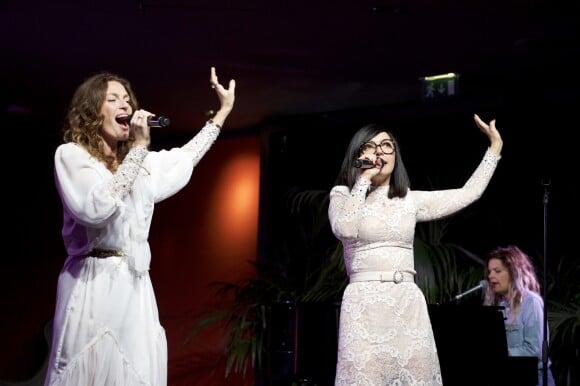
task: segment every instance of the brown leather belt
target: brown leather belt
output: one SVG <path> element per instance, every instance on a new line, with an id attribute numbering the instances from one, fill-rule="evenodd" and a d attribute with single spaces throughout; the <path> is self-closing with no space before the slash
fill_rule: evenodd
<path id="1" fill-rule="evenodd" d="M 108 249 L 94 248 L 85 254 L 84 256 L 87 257 L 105 258 L 115 256 L 126 256 L 126 253 L 124 251 L 117 249 Z"/>

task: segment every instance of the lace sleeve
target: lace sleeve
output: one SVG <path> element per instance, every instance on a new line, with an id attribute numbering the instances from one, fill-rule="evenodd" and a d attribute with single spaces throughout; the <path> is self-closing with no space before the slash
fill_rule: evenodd
<path id="1" fill-rule="evenodd" d="M 220 132 L 220 126 L 216 125 L 212 120 L 209 120 L 197 135 L 196 135 L 187 143 L 181 148 L 187 152 L 192 153 L 193 157 L 193 163 L 197 164 L 202 157 L 206 153 L 217 138 Z"/>
<path id="2" fill-rule="evenodd" d="M 358 226 L 364 202 L 366 198 L 366 194 L 369 188 L 371 183 L 368 179 L 359 177 L 349 193 L 347 186 L 336 186 L 331 190 L 329 208 L 329 219 L 332 230 L 338 239 L 346 238 L 355 238 L 358 234 Z"/>
<path id="3" fill-rule="evenodd" d="M 490 180 L 494 172 L 501 157 L 493 153 L 488 149 L 485 154 L 483 159 L 480 164 L 478 168 L 472 175 L 466 183 L 464 187 L 467 188 L 474 186 L 477 187 L 482 187 L 481 192 L 486 187 Z"/>
<path id="4" fill-rule="evenodd" d="M 113 179 L 111 180 L 109 188 L 115 198 L 122 200 L 130 191 L 134 182 L 138 175 L 142 164 L 148 152 L 148 148 L 141 146 L 136 146 L 130 150 L 125 158 L 115 173 Z"/>
<path id="5" fill-rule="evenodd" d="M 413 191 L 412 195 L 417 205 L 417 221 L 428 221 L 445 217 L 455 213 L 479 199 L 488 185 L 501 157 L 493 153 L 488 149 L 478 167 L 463 186 L 457 189 L 453 189 L 432 191 Z"/>

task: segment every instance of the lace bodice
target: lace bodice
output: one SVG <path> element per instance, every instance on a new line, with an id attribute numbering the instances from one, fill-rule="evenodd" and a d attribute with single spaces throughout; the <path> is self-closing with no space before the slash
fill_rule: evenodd
<path id="1" fill-rule="evenodd" d="M 368 270 L 413 269 L 413 255 L 412 251 L 416 222 L 434 220 L 454 214 L 479 198 L 487 186 L 496 167 L 499 157 L 488 151 L 478 167 L 462 188 L 433 191 L 411 191 L 403 198 L 388 199 L 388 186 L 379 187 L 371 191 L 367 197 L 367 192 L 370 188 L 370 181 L 360 177 L 351 191 L 345 186 L 336 186 L 330 192 L 329 218 L 334 235 L 343 243 L 347 273 L 358 272 Z"/>

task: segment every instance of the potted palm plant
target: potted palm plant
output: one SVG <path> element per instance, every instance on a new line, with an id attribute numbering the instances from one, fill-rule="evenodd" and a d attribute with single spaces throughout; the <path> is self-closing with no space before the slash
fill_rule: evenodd
<path id="1" fill-rule="evenodd" d="M 328 205 L 328 191 L 310 191 L 289 193 L 287 202 L 288 216 L 287 223 L 292 223 L 295 229 L 299 228 L 293 235 L 279 243 L 278 258 L 272 261 L 255 263 L 256 276 L 235 283 L 223 282 L 212 283 L 216 294 L 216 299 L 229 299 L 225 303 L 216 305 L 215 309 L 200 317 L 185 339 L 187 343 L 204 329 L 217 324 L 225 328 L 227 332 L 225 349 L 223 353 L 226 358 L 226 378 L 232 371 L 245 373 L 249 366 L 253 367 L 256 375 L 265 377 L 271 365 L 268 360 L 268 348 L 272 346 L 270 339 L 271 322 L 277 319 L 271 314 L 286 308 L 292 309 L 302 303 L 332 304 L 338 302 L 347 281 L 342 260 L 342 250 L 338 241 L 330 239 L 326 212 Z"/>

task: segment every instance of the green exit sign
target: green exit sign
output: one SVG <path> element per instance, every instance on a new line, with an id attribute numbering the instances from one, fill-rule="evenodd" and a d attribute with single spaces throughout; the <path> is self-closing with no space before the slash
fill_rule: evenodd
<path id="1" fill-rule="evenodd" d="M 422 85 L 422 100 L 424 101 L 444 99 L 457 95 L 458 91 L 458 84 L 459 74 L 453 73 L 431 76 L 420 78 Z"/>

